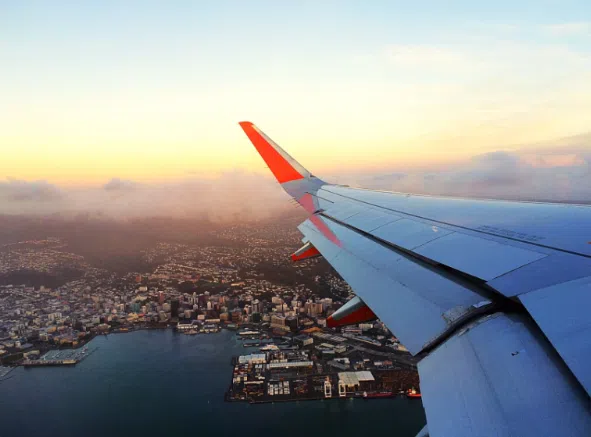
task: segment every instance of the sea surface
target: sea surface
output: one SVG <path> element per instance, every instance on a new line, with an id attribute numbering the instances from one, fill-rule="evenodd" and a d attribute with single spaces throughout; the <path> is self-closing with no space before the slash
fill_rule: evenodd
<path id="1" fill-rule="evenodd" d="M 252 405 L 244 403 L 227 403 L 222 399 L 231 379 L 231 356 L 249 352 L 230 330 L 214 334 L 190 336 L 178 334 L 170 330 L 148 330 L 97 337 L 89 345 L 89 350 L 99 348 L 75 367 L 16 368 L 0 384 L 0 435 L 80 437 L 133 436 L 238 435 L 243 437 L 272 435 L 278 437 L 301 436 L 414 436 L 424 426 L 425 418 L 420 400 L 402 398 L 365 400 L 360 399 L 309 401 Z"/>

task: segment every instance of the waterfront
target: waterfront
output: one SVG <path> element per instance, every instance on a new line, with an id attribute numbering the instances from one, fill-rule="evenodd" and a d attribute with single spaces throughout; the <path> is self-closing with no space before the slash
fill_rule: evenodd
<path id="1" fill-rule="evenodd" d="M 254 405 L 224 402 L 224 394 L 230 382 L 232 356 L 245 353 L 241 343 L 230 330 L 215 334 L 190 336 L 177 334 L 169 330 L 147 330 L 125 334 L 96 337 L 89 345 L 99 350 L 74 367 L 16 368 L 9 378 L 0 382 L 0 416 L 10 418 L 0 425 L 3 434 L 79 436 L 119 435 L 132 436 L 172 436 L 198 433 L 227 435 L 231 434 L 293 436 L 325 434 L 339 436 L 377 435 L 414 436 L 426 422 L 420 401 L 400 398 L 373 400 L 351 399 Z"/>

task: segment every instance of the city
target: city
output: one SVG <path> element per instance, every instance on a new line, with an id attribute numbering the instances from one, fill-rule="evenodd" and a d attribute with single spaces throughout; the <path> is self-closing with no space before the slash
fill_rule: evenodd
<path id="1" fill-rule="evenodd" d="M 152 266 L 151 271 L 133 271 L 118 273 L 92 266 L 83 256 L 70 252 L 68 241 L 62 237 L 51 236 L 5 244 L 0 250 L 3 283 L 0 287 L 0 356 L 4 377 L 15 366 L 74 365 L 94 352 L 91 340 L 96 336 L 150 329 L 172 329 L 179 335 L 203 335 L 229 328 L 243 344 L 244 355 L 234 357 L 228 368 L 232 381 L 226 393 L 219 393 L 229 401 L 259 402 L 348 397 L 420 396 L 416 361 L 379 320 L 335 329 L 327 328 L 326 319 L 353 296 L 350 287 L 321 259 L 311 259 L 293 263 L 288 255 L 297 247 L 297 232 L 290 222 L 282 224 L 270 223 L 253 225 L 227 225 L 211 231 L 214 243 L 205 245 L 174 242 L 159 242 L 137 253 L 138 262 Z M 63 284 L 53 287 L 32 284 L 29 278 L 42 274 L 54 278 L 61 271 Z M 24 283 L 7 283 L 8 278 L 18 278 Z"/>

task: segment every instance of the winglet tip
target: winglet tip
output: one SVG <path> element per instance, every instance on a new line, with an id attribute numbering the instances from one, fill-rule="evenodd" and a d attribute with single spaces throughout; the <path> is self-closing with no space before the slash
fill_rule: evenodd
<path id="1" fill-rule="evenodd" d="M 242 120 L 239 124 L 251 142 L 257 150 L 269 168 L 275 176 L 278 182 L 282 184 L 288 182 L 304 178 L 307 171 L 276 144 L 257 128 L 252 122 Z"/>

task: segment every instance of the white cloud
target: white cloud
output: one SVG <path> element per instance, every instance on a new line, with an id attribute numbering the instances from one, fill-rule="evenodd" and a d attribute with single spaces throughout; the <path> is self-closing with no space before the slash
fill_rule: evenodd
<path id="1" fill-rule="evenodd" d="M 587 35 L 591 35 L 591 22 L 567 22 L 561 23 L 547 25 L 542 28 L 548 33 L 555 36 L 570 36 Z"/>
<path id="2" fill-rule="evenodd" d="M 2 201 L 7 202 L 21 203 L 26 202 L 38 202 L 42 204 L 46 202 L 52 202 L 61 199 L 64 193 L 56 186 L 42 180 L 36 181 L 30 181 L 20 180 L 12 178 L 8 178 L 5 182 L 0 182 L 0 206 Z"/>
<path id="3" fill-rule="evenodd" d="M 339 178 L 339 183 L 355 185 L 368 188 L 436 195 L 469 196 L 512 199 L 584 202 L 591 203 L 591 134 L 561 140 L 559 146 L 552 146 L 548 144 L 533 145 L 514 151 L 498 151 L 474 156 L 468 161 L 443 168 L 434 168 L 426 170 L 366 175 Z"/>
<path id="4" fill-rule="evenodd" d="M 383 51 L 383 56 L 386 61 L 397 66 L 414 67 L 422 67 L 429 66 L 435 68 L 442 66 L 455 66 L 469 62 L 464 53 L 449 47 L 433 45 L 390 45 Z"/>
<path id="5" fill-rule="evenodd" d="M 261 219 L 289 207 L 288 197 L 272 178 L 239 171 L 224 173 L 213 179 L 189 178 L 177 182 L 161 183 L 137 183 L 133 181 L 114 178 L 101 187 L 85 188 L 59 188 L 46 182 L 31 182 L 10 180 L 0 184 L 0 213 L 15 214 L 58 214 L 66 216 L 85 214 L 116 218 L 126 218 L 160 216 L 169 217 L 206 217 L 218 221 L 247 220 Z"/>

